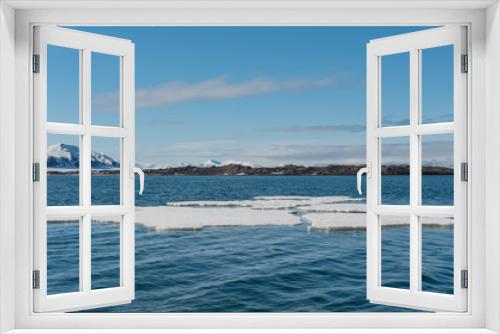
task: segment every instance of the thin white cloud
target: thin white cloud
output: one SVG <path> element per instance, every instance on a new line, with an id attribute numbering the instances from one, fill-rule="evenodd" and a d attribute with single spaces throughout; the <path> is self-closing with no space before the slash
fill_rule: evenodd
<path id="1" fill-rule="evenodd" d="M 157 147 L 153 147 L 137 151 L 141 161 L 153 162 L 170 165 L 191 164 L 200 164 L 207 160 L 212 159 L 223 161 L 227 160 L 246 161 L 255 165 L 266 166 L 275 166 L 288 164 L 315 165 L 342 164 L 366 164 L 366 146 L 362 144 L 330 144 L 313 141 L 300 143 L 276 143 L 247 145 L 237 140 L 226 139 L 228 140 L 216 140 L 178 143 Z M 453 165 L 452 156 L 452 141 L 442 140 L 423 143 L 423 164 L 435 166 L 449 166 Z M 383 164 L 408 164 L 409 146 L 399 143 L 384 144 L 383 151 Z"/>
<path id="2" fill-rule="evenodd" d="M 269 128 L 261 129 L 260 132 L 281 133 L 307 133 L 340 132 L 344 132 L 357 133 L 366 131 L 366 127 L 362 125 L 350 124 L 346 125 L 320 125 L 298 126 L 286 126 Z"/>
<path id="3" fill-rule="evenodd" d="M 227 77 L 223 76 L 195 83 L 190 83 L 183 81 L 174 81 L 147 88 L 136 90 L 136 109 L 142 109 L 164 107 L 182 103 L 199 101 L 222 100 L 233 99 L 241 97 L 252 96 L 281 92 L 299 91 L 309 89 L 323 87 L 334 83 L 338 80 L 336 74 L 318 79 L 307 79 L 275 80 L 270 78 L 260 77 L 244 81 L 236 82 L 229 81 Z M 108 92 L 96 96 L 93 100 L 93 107 L 95 111 L 111 111 L 118 103 L 118 96 L 117 92 Z"/>
<path id="4" fill-rule="evenodd" d="M 222 161 L 228 160 L 247 161 L 255 165 L 266 166 L 274 166 L 288 164 L 318 165 L 333 164 L 356 164 L 363 163 L 365 159 L 365 145 L 338 145 L 315 142 L 293 144 L 289 143 L 279 143 L 259 144 L 248 146 L 236 140 L 213 140 L 209 141 L 177 143 L 138 151 L 141 161 L 156 162 L 170 165 L 191 164 L 198 164 L 210 159 Z"/>

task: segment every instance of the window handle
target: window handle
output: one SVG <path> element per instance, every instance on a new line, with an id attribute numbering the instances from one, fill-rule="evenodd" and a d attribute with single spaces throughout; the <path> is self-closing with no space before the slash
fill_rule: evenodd
<path id="1" fill-rule="evenodd" d="M 357 190 L 360 195 L 362 195 L 362 175 L 365 174 L 368 176 L 366 177 L 370 177 L 370 163 L 368 163 L 367 166 L 362 168 L 358 170 L 357 175 Z"/>
<path id="2" fill-rule="evenodd" d="M 138 174 L 139 176 L 140 186 L 139 195 L 142 195 L 144 190 L 144 183 L 145 175 L 141 168 L 134 166 L 132 163 L 131 165 L 131 178 L 135 178 L 135 174 Z"/>

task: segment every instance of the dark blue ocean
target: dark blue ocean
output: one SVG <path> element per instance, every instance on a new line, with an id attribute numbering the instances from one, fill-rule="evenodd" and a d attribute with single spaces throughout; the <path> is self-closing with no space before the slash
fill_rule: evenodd
<path id="1" fill-rule="evenodd" d="M 222 227 L 206 228 L 200 231 L 179 231 L 157 232 L 136 225 L 136 299 L 130 304 L 99 309 L 93 311 L 120 312 L 340 312 L 405 311 L 409 310 L 373 304 L 366 300 L 366 235 L 365 231 L 309 232 L 306 224 L 293 227 L 270 226 L 260 227 Z M 159 176 L 146 178 L 146 187 L 143 196 L 136 196 L 136 206 L 163 205 L 167 202 L 191 200 L 244 200 L 259 196 L 289 195 L 302 196 L 320 196 L 345 195 L 358 199 L 355 176 L 247 176 L 241 177 Z M 78 291 L 78 224 L 70 223 L 48 224 L 48 293 Z M 422 284 L 425 291 L 452 293 L 453 279 L 453 230 L 448 228 L 422 227 Z M 112 287 L 119 284 L 119 227 L 115 224 L 92 223 L 92 288 Z M 409 231 L 407 227 L 393 227 L 382 231 L 382 285 L 407 288 L 409 280 Z M 78 203 L 78 176 L 48 176 L 48 205 L 72 205 Z M 423 204 L 453 205 L 453 176 L 423 176 Z M 92 204 L 117 204 L 119 185 L 117 176 L 94 176 L 92 182 Z M 407 204 L 409 199 L 408 176 L 384 176 L 382 190 L 384 204 Z"/>

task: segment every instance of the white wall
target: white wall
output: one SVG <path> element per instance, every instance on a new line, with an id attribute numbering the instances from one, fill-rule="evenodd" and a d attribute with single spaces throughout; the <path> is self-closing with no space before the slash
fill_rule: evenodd
<path id="1" fill-rule="evenodd" d="M 0 186 L 1 190 L 0 195 L 0 235 L 14 235 L 14 195 L 15 156 L 14 134 L 15 123 L 14 92 L 13 80 L 14 76 L 14 37 L 15 21 L 14 9 L 0 2 Z M 14 255 L 14 238 L 10 238 L 9 242 L 3 241 L 0 245 L 0 289 L 0 334 L 14 328 Z"/>
<path id="2" fill-rule="evenodd" d="M 500 6 L 496 4 L 488 8 L 486 24 L 486 57 L 485 61 L 486 71 L 486 129 L 486 157 L 487 161 L 486 170 L 487 181 L 485 189 L 486 193 L 486 202 L 485 217 L 488 228 L 485 238 L 486 244 L 486 253 L 490 255 L 497 254 L 488 258 L 485 267 L 486 286 L 490 287 L 486 293 L 486 327 L 496 332 L 500 332 L 500 285 L 493 283 L 498 281 L 500 277 L 500 204 L 498 200 L 500 196 L 500 83 Z"/>
<path id="3" fill-rule="evenodd" d="M 13 207 L 16 207 L 17 234 L 15 240 L 23 250 L 27 250 L 30 239 L 29 223 L 30 201 L 25 200 L 31 183 L 29 144 L 30 140 L 29 81 L 26 74 L 29 69 L 28 30 L 29 13 L 18 12 L 17 32 L 20 37 L 17 41 L 18 56 L 16 65 L 20 74 L 16 81 L 16 89 L 13 84 L 14 72 L 14 12 L 0 0 L 0 188 L 10 190 L 0 193 L 0 236 L 13 236 L 14 221 Z M 490 286 L 487 292 L 483 287 L 473 309 L 482 311 L 484 291 L 487 299 L 486 321 L 489 328 L 500 332 L 500 284 L 494 284 L 500 281 L 500 93 L 500 10 L 496 4 L 488 10 L 488 20 L 484 23 L 489 34 L 487 42 L 488 56 L 486 67 L 482 62 L 473 72 L 486 71 L 487 83 L 485 88 L 482 75 L 474 75 L 477 79 L 473 84 L 491 100 L 484 99 L 484 95 L 478 94 L 480 102 L 474 102 L 476 115 L 472 118 L 480 148 L 485 148 L 484 141 L 486 137 L 486 153 L 481 149 L 479 162 L 489 161 L 486 170 L 488 177 L 485 187 L 485 169 L 476 172 L 472 166 L 473 179 L 481 181 L 472 196 L 477 204 L 476 211 L 480 213 L 478 222 L 483 226 L 484 214 L 489 227 L 486 234 L 482 226 L 474 239 L 482 245 L 485 240 L 488 252 L 496 255 L 488 258 L 486 266 L 478 265 L 482 274 L 485 269 Z M 304 9 L 298 14 L 294 11 L 275 8 L 267 11 L 263 15 L 257 10 L 234 11 L 230 10 L 189 10 L 185 9 L 120 11 L 115 9 L 104 9 L 97 12 L 88 9 L 70 11 L 53 9 L 39 12 L 35 22 L 94 22 L 105 21 L 112 24 L 129 23 L 144 24 L 145 17 L 149 18 L 149 23 L 166 22 L 173 24 L 194 24 L 201 22 L 230 25 L 235 22 L 260 24 L 279 23 L 286 24 L 295 23 L 300 24 L 340 22 L 346 24 L 356 24 L 351 10 L 329 10 L 315 11 Z M 3 238 L 0 246 L 0 333 L 14 327 L 14 298 L 23 312 L 30 310 L 30 290 L 21 289 L 14 295 L 14 238 L 8 239 Z M 430 22 L 440 19 L 449 22 L 468 22 L 460 11 L 449 12 L 437 9 L 432 11 L 415 9 L 396 16 L 393 11 L 377 9 L 355 14 L 358 21 L 417 22 L 419 14 Z M 340 327 L 352 324 L 352 318 L 338 316 L 332 319 L 326 314 L 309 320 L 303 317 L 292 318 L 295 325 L 328 326 L 334 324 Z M 150 317 L 142 323 L 135 317 L 127 316 L 119 319 L 119 327 L 149 326 L 160 328 L 165 327 L 165 319 L 158 317 Z M 205 320 L 208 327 L 219 328 L 219 323 L 236 328 L 242 323 L 249 324 L 249 318 L 235 316 L 230 318 L 213 317 Z M 17 287 L 24 287 L 29 284 L 31 267 L 27 267 L 30 261 L 22 255 L 17 267 Z M 48 326 L 47 318 L 28 319 L 25 313 L 17 312 L 17 326 L 28 325 L 34 327 Z M 112 323 L 105 317 L 97 317 L 90 322 L 85 318 L 77 319 L 82 329 L 92 326 L 115 326 L 118 322 Z M 49 324 L 65 328 L 77 325 L 74 318 L 54 316 Z M 259 320 L 251 319 L 256 327 L 276 327 L 282 325 L 274 318 L 267 316 Z M 169 326 L 193 325 L 192 319 L 169 317 Z M 357 325 L 365 328 L 378 324 L 374 316 Z M 460 326 L 461 318 L 445 315 L 450 326 Z M 481 24 L 476 24 L 475 28 L 484 27 L 483 11 L 477 12 Z M 400 325 L 405 318 L 395 316 L 391 326 Z M 482 54 L 483 41 L 482 37 L 474 49 Z M 15 175 L 13 164 L 16 159 L 17 175 Z M 16 93 L 18 95 L 15 108 L 13 98 Z M 437 318 L 430 324 L 441 324 Z M 492 111 L 484 118 L 486 100 L 486 111 Z M 482 317 L 477 325 L 483 326 Z M 13 176 L 18 176 L 15 185 Z M 467 1 L 453 1 L 461 4 Z M 14 192 L 18 201 L 14 202 Z M 24 1 L 31 4 L 36 1 Z M 26 264 L 23 268 L 19 263 Z M 14 125 L 14 115 L 17 119 Z"/>

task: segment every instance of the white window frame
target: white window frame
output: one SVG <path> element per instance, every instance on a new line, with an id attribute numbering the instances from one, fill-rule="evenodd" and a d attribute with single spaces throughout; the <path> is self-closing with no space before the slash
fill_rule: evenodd
<path id="1" fill-rule="evenodd" d="M 421 31 L 371 40 L 367 47 L 367 164 L 369 169 L 367 181 L 367 295 L 370 302 L 435 311 L 452 311 L 463 312 L 467 310 L 467 289 L 462 286 L 461 271 L 467 269 L 467 181 L 461 179 L 461 163 L 467 163 L 467 91 L 468 73 L 463 73 L 462 57 L 467 54 L 467 31 L 465 26 L 447 26 Z M 453 46 L 453 121 L 449 122 L 422 124 L 421 119 L 423 111 L 421 106 L 422 94 L 422 50 L 448 45 Z M 422 233 L 421 217 L 453 217 L 453 294 L 422 291 Z M 444 206 L 422 205 L 422 139 L 424 135 L 451 134 L 453 138 L 453 164 L 454 168 L 453 197 L 454 205 Z M 405 289 L 382 286 L 382 225 L 383 216 L 408 216 L 409 230 L 409 288 Z M 386 56 L 404 53 L 409 55 L 409 125 L 383 126 L 382 121 L 383 113 L 381 99 L 381 91 L 383 76 L 382 58 Z M 383 162 L 381 154 L 383 138 L 405 138 L 409 139 L 409 166 L 410 200 L 408 205 L 390 205 L 381 202 L 382 182 L 381 167 Z"/>
<path id="2" fill-rule="evenodd" d="M 134 44 L 127 40 L 52 26 L 35 26 L 33 39 L 34 52 L 39 58 L 39 71 L 33 75 L 34 109 L 34 161 L 39 167 L 39 180 L 33 184 L 34 201 L 33 232 L 33 267 L 38 273 L 38 288 L 34 290 L 34 299 L 33 304 L 35 312 L 60 311 L 68 311 L 127 303 L 134 299 L 135 218 L 134 167 L 135 138 L 134 133 L 135 116 L 134 101 L 135 96 L 134 77 Z M 48 45 L 70 48 L 78 52 L 79 60 L 79 73 L 74 73 L 79 79 L 79 124 L 49 122 L 47 117 L 48 65 Z M 79 220 L 79 259 L 73 259 L 79 262 L 79 291 L 66 293 L 48 294 L 47 283 L 47 222 L 54 219 Z M 52 134 L 78 136 L 80 154 L 79 179 L 79 205 L 69 206 L 47 206 L 47 136 Z M 120 216 L 119 229 L 120 238 L 119 245 L 119 286 L 100 289 L 92 289 L 91 257 L 92 222 L 94 218 Z M 119 125 L 114 127 L 94 125 L 91 119 L 92 52 L 114 56 L 119 59 Z M 120 168 L 119 173 L 120 201 L 119 205 L 91 205 L 91 140 L 98 137 L 119 139 Z"/>
<path id="3" fill-rule="evenodd" d="M 500 183 L 500 133 L 497 129 L 500 124 L 500 96 L 500 11 L 496 1 L 424 1 L 408 0 L 403 2 L 381 1 L 235 1 L 231 3 L 214 0 L 205 2 L 111 1 L 76 1 L 70 2 L 8 0 L 0 3 L 0 68 L 5 75 L 0 76 L 0 152 L 5 159 L 0 162 L 0 274 L 0 331 L 20 333 L 75 332 L 109 333 L 111 329 L 128 329 L 127 334 L 157 329 L 167 332 L 193 332 L 276 333 L 338 333 L 342 332 L 385 333 L 457 333 L 498 333 L 500 329 L 500 256 Z M 468 143 L 470 170 L 468 214 L 469 218 L 468 255 L 471 262 L 467 313 L 403 314 L 383 313 L 273 314 L 33 314 L 32 309 L 31 271 L 32 267 L 32 202 L 25 199 L 32 193 L 31 171 L 32 141 L 30 54 L 32 26 L 37 24 L 88 25 L 431 25 L 445 24 L 467 24 L 470 29 L 469 39 L 471 82 L 469 90 Z"/>

